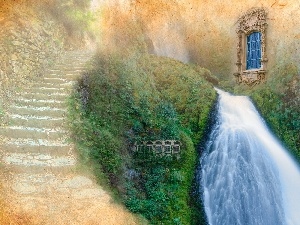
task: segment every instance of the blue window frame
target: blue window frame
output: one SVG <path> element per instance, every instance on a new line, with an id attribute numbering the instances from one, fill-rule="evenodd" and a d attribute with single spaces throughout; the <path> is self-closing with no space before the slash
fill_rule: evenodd
<path id="1" fill-rule="evenodd" d="M 261 33 L 259 32 L 254 32 L 247 36 L 247 56 L 246 69 L 259 69 L 261 66 Z"/>

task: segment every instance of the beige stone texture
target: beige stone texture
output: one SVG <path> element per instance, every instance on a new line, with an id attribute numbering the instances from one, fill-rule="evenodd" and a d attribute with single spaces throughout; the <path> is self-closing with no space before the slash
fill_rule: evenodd
<path id="1" fill-rule="evenodd" d="M 198 62 L 214 72 L 223 75 L 232 74 L 236 69 L 235 65 L 236 59 L 236 49 L 237 39 L 236 30 L 238 18 L 250 9 L 254 7 L 264 7 L 268 14 L 267 19 L 268 26 L 266 43 L 267 45 L 268 68 L 272 68 L 275 65 L 285 60 L 289 60 L 293 62 L 299 62 L 300 41 L 299 40 L 300 28 L 299 24 L 300 12 L 300 2 L 297 0 L 291 0 L 287 1 L 281 0 L 246 0 L 218 1 L 214 0 L 198 1 L 192 0 L 183 2 L 182 6 L 186 8 L 184 12 L 185 21 L 188 21 L 187 30 L 187 34 L 193 34 L 193 29 L 195 33 L 191 36 L 194 42 L 187 41 L 186 44 L 190 50 L 192 61 Z"/>
<path id="2" fill-rule="evenodd" d="M 128 32 L 132 21 L 137 21 L 141 27 L 148 45 L 149 52 L 159 55 L 171 57 L 186 62 L 193 62 L 207 68 L 220 77 L 224 79 L 234 79 L 233 74 L 236 70 L 237 52 L 236 54 L 237 36 L 236 31 L 238 18 L 253 7 L 262 7 L 268 12 L 267 21 L 268 25 L 266 42 L 267 48 L 267 55 L 269 60 L 267 65 L 269 69 L 280 63 L 287 62 L 294 62 L 299 64 L 300 30 L 299 22 L 300 14 L 300 2 L 296 0 L 221 0 L 176 0 L 172 1 L 166 0 L 145 0 L 133 1 L 131 7 L 128 7 L 128 1 L 121 0 L 109 1 L 115 4 L 105 5 L 104 1 L 98 0 L 99 4 L 104 10 L 105 14 L 102 14 L 101 28 L 110 48 L 115 47 L 119 43 L 123 43 L 116 47 L 123 48 L 129 43 L 123 41 L 127 39 L 132 40 L 132 31 Z M 114 42 L 115 38 L 119 40 Z"/>

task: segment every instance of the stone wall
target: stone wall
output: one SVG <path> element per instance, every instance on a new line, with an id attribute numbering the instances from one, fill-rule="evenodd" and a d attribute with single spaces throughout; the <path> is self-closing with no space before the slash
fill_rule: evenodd
<path id="1" fill-rule="evenodd" d="M 101 24 L 101 28 L 106 26 L 111 33 L 112 24 L 123 22 L 116 16 L 115 21 L 111 22 L 114 15 L 119 15 L 125 11 L 130 15 L 135 11 L 136 17 L 130 20 L 135 20 L 142 24 L 144 33 L 153 45 L 153 53 L 174 58 L 186 62 L 192 62 L 208 69 L 223 80 L 232 80 L 231 86 L 234 85 L 234 78 L 233 73 L 236 72 L 237 53 L 236 48 L 238 40 L 236 30 L 239 17 L 252 8 L 257 7 L 263 7 L 267 12 L 267 21 L 268 25 L 266 35 L 267 59 L 268 57 L 267 70 L 285 62 L 293 62 L 299 65 L 300 57 L 300 28 L 298 18 L 300 18 L 300 4 L 299 0 L 203 0 L 142 0 L 136 1 L 130 9 L 127 3 L 131 0 L 112 0 L 108 2 L 118 2 L 119 9 L 110 5 L 107 7 L 111 14 L 108 18 L 105 25 Z M 101 0 L 93 0 L 96 2 L 101 6 Z"/>
<path id="2" fill-rule="evenodd" d="M 64 33 L 62 27 L 58 24 L 48 15 L 44 12 L 41 12 L 32 5 L 26 4 L 26 0 L 25 3 L 19 2 L 12 5 L 4 4 L 0 6 L 0 77 L 1 97 L 2 101 L 11 96 L 16 88 L 25 85 L 32 77 L 41 76 L 45 69 L 50 64 L 62 54 L 63 48 Z"/>
<path id="3" fill-rule="evenodd" d="M 226 1 L 206 0 L 200 2 L 199 0 L 188 0 L 182 3 L 183 12 L 182 16 L 185 18 L 187 30 L 186 32 L 188 38 L 186 42 L 191 61 L 196 62 L 209 69 L 218 76 L 234 79 L 232 75 L 237 69 L 235 64 L 237 60 L 237 55 L 236 48 L 238 40 L 236 32 L 239 17 L 252 8 L 257 7 L 263 7 L 267 12 L 267 21 L 268 25 L 266 33 L 266 53 L 268 58 L 267 69 L 269 71 L 274 67 L 280 64 L 289 63 L 293 62 L 299 65 L 300 57 L 300 28 L 298 18 L 300 18 L 300 2 L 297 0 L 235 0 Z"/>

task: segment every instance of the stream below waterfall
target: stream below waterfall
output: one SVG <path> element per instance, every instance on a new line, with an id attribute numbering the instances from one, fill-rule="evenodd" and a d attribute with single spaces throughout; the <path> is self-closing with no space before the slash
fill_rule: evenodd
<path id="1" fill-rule="evenodd" d="M 273 135 L 269 130 L 252 103 L 248 97 L 244 96 L 234 96 L 221 90 L 217 89 L 219 96 L 216 118 L 216 122 L 213 126 L 200 161 L 201 166 L 200 177 L 200 184 L 205 212 L 210 225 L 300 225 L 300 171 L 297 164 L 287 151 Z"/>

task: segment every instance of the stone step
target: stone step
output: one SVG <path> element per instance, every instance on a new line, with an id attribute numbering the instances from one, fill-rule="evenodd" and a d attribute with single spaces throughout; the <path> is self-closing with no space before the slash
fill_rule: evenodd
<path id="1" fill-rule="evenodd" d="M 49 99 L 45 100 L 37 99 L 32 99 L 24 98 L 20 97 L 22 98 L 18 98 L 15 100 L 15 104 L 19 106 L 25 106 L 42 107 L 46 106 L 49 107 L 61 108 L 63 109 L 67 107 L 67 105 L 65 101 L 53 100 Z"/>
<path id="2" fill-rule="evenodd" d="M 72 175 L 67 177 L 65 176 L 60 176 L 52 173 L 46 174 L 40 174 L 23 173 L 17 174 L 13 177 L 13 184 L 11 189 L 16 192 L 20 194 L 31 194 L 31 195 L 39 193 L 52 192 L 54 189 L 58 192 L 65 192 L 66 190 L 71 191 L 77 192 L 88 188 L 90 191 L 94 186 L 92 180 L 86 177 L 78 175 Z M 103 190 L 98 188 L 98 192 Z M 58 194 L 60 193 L 55 193 Z"/>
<path id="3" fill-rule="evenodd" d="M 78 65 L 78 66 L 71 67 L 70 69 L 77 70 L 85 70 L 88 68 L 86 66 L 82 66 Z"/>
<path id="4" fill-rule="evenodd" d="M 74 166 L 76 162 L 76 161 L 75 157 L 66 155 L 67 156 L 57 156 L 48 154 L 34 153 L 5 153 L 2 157 L 2 162 L 9 165 L 23 166 L 27 167 L 30 166 L 51 167 L 55 167 Z"/>
<path id="5" fill-rule="evenodd" d="M 60 75 L 55 75 L 57 74 L 53 75 L 52 77 L 47 77 L 46 75 L 43 79 L 43 83 L 47 83 L 58 84 L 66 84 L 64 83 L 69 82 L 67 79 L 58 77 Z"/>
<path id="6" fill-rule="evenodd" d="M 16 106 L 15 105 L 10 107 L 10 112 L 14 114 L 23 115 L 27 115 L 38 116 L 43 117 L 41 116 L 56 117 L 62 117 L 66 114 L 66 110 L 61 109 L 57 108 L 49 107 L 34 107 Z"/>
<path id="7" fill-rule="evenodd" d="M 73 52 L 70 53 L 72 54 L 66 54 L 66 55 L 62 57 L 62 61 L 65 62 L 64 60 L 73 60 L 77 59 L 81 61 L 86 61 L 90 59 L 93 55 L 88 52 L 84 53 L 80 52 L 81 53 L 77 54 Z"/>
<path id="8" fill-rule="evenodd" d="M 37 139 L 25 138 L 6 138 L 6 139 L 2 136 L 0 136 L 4 141 L 6 145 L 17 145 L 21 147 L 24 146 L 37 146 L 44 147 L 42 146 L 53 147 L 61 147 L 70 146 L 70 142 L 69 144 L 67 139 L 63 138 L 56 140 Z"/>
<path id="9" fill-rule="evenodd" d="M 79 63 L 83 64 L 84 66 L 90 59 L 90 57 L 85 56 L 87 55 L 83 56 L 71 56 L 70 58 L 70 56 L 62 58 L 63 59 L 56 64 L 57 65 L 62 65 L 69 66 L 69 68 L 72 64 L 73 65 L 78 62 Z"/>
<path id="10" fill-rule="evenodd" d="M 75 57 L 71 58 L 66 58 L 61 61 L 61 63 L 55 65 L 62 66 L 66 66 L 66 63 L 69 68 L 70 68 L 74 66 L 86 66 L 90 59 L 89 59 L 85 57 Z"/>
<path id="11" fill-rule="evenodd" d="M 64 69 L 63 71 L 65 74 L 72 73 L 79 73 L 80 74 L 85 72 L 89 70 L 86 68 L 85 69 L 81 68 L 66 68 L 68 69 Z"/>
<path id="12" fill-rule="evenodd" d="M 76 57 L 85 58 L 89 58 L 93 56 L 94 54 L 91 52 L 87 50 L 81 51 L 83 50 L 73 50 L 75 51 L 70 51 L 65 54 L 64 57 L 70 57 L 68 58 Z"/>
<path id="13" fill-rule="evenodd" d="M 14 191 L 17 195 L 21 195 L 19 201 L 19 202 L 24 204 L 28 204 L 32 207 L 32 211 L 38 204 L 39 206 L 43 205 L 48 208 L 55 209 L 59 215 L 61 213 L 59 208 L 57 210 L 57 201 L 54 200 L 53 195 L 57 199 L 65 199 L 66 195 L 73 200 L 69 202 L 70 206 L 73 204 L 72 201 L 80 201 L 81 203 L 86 202 L 85 206 L 86 205 L 90 205 L 90 201 L 97 199 L 101 203 L 107 202 L 108 204 L 111 199 L 103 189 L 94 185 L 93 181 L 83 176 L 75 176 L 66 178 L 53 173 L 49 174 L 40 174 L 22 173 L 14 176 L 13 181 L 13 185 L 11 185 L 10 190 Z"/>
<path id="14" fill-rule="evenodd" d="M 25 138 L 40 139 L 55 140 L 64 137 L 67 133 L 61 130 L 55 130 L 42 128 L 30 127 L 29 127 L 9 126 L 7 127 L 1 127 L 0 130 L 0 135 L 10 138 Z"/>
<path id="15" fill-rule="evenodd" d="M 34 93 L 51 94 L 67 94 L 71 91 L 66 88 L 56 88 L 42 87 L 34 86 L 36 87 L 32 87 L 30 88 L 24 89 L 25 92 L 30 93 Z"/>
<path id="16" fill-rule="evenodd" d="M 42 100 L 52 100 L 65 101 L 68 96 L 68 94 L 64 93 L 41 93 L 27 92 L 23 92 L 22 95 L 23 98 L 31 99 Z"/>
<path id="17" fill-rule="evenodd" d="M 54 78 L 58 78 L 65 79 L 69 82 L 72 81 L 70 82 L 74 81 L 73 82 L 78 80 L 78 78 L 80 78 L 82 76 L 81 73 L 67 73 L 60 75 L 54 74 L 56 75 L 52 75 L 50 74 L 45 77 L 45 78 L 49 79 Z"/>
<path id="18" fill-rule="evenodd" d="M 69 66 L 61 65 L 57 65 L 50 71 L 57 71 L 55 72 L 59 71 L 64 72 L 71 71 L 75 71 L 73 72 L 77 71 L 79 72 L 80 71 L 86 71 L 89 69 L 85 66 Z"/>
<path id="19" fill-rule="evenodd" d="M 19 174 L 23 173 L 40 174 L 49 174 L 49 173 L 58 175 L 63 174 L 74 173 L 72 172 L 76 171 L 76 167 L 75 165 L 63 166 L 36 166 L 38 165 L 25 166 L 21 164 L 20 165 L 12 163 L 8 164 L 3 161 L 2 163 L 5 163 L 5 166 L 7 170 L 13 173 L 17 173 Z M 9 159 L 5 158 L 2 159 L 8 160 Z"/>
<path id="20" fill-rule="evenodd" d="M 73 63 L 67 66 L 59 66 L 59 65 L 54 68 L 55 69 L 70 70 L 87 70 L 89 66 L 90 65 L 85 64 L 87 63 L 81 64 L 77 62 L 76 62 L 74 63 Z"/>
<path id="21" fill-rule="evenodd" d="M 67 202 L 71 205 L 67 208 L 74 204 L 71 202 L 74 201 L 84 203 L 85 201 L 85 205 L 90 205 L 90 202 L 96 199 L 98 200 L 98 208 L 100 203 L 106 202 L 108 205 L 111 199 L 104 190 L 98 187 L 80 187 L 74 188 L 66 186 L 62 186 L 61 181 L 53 181 L 46 181 L 38 183 L 17 181 L 10 189 L 17 193 L 15 194 L 21 195 L 20 202 L 24 202 L 26 204 L 30 203 L 31 207 L 33 204 L 32 211 L 38 205 L 43 205 L 48 208 L 55 209 L 57 210 L 57 214 L 61 215 L 61 211 L 57 207 L 57 203 L 53 201 L 53 194 L 58 199 L 64 199 L 68 194 L 68 198 L 73 200 Z M 73 223 L 63 223 L 68 224 L 73 225 Z M 100 224 L 98 223 L 92 223 L 95 224 Z M 80 224 L 79 222 L 75 224 Z"/>
<path id="22" fill-rule="evenodd" d="M 84 188 L 89 188 L 94 186 L 93 181 L 90 179 L 84 176 L 73 174 L 68 175 L 70 176 L 59 176 L 50 172 L 48 175 L 42 174 L 20 173 L 22 174 L 17 174 L 14 176 L 14 180 L 16 180 L 21 183 L 33 183 L 31 184 L 47 183 L 51 186 L 51 183 L 58 188 L 69 188 L 73 189 Z"/>
<path id="23" fill-rule="evenodd" d="M 72 81 L 67 81 L 63 83 L 53 83 L 45 82 L 41 81 L 39 84 L 38 82 L 33 84 L 32 85 L 33 88 L 44 89 L 54 89 L 52 88 L 60 89 L 64 89 L 68 90 L 73 87 L 75 83 Z"/>
<path id="24" fill-rule="evenodd" d="M 46 192 L 54 187 L 59 185 L 59 183 L 56 175 L 52 173 L 47 174 L 39 173 L 34 174 L 30 173 L 22 173 L 18 174 L 15 174 L 12 178 L 11 187 L 10 189 L 18 194 L 26 195 L 30 195 L 30 200 L 32 200 L 32 198 L 38 194 L 43 194 L 45 198 L 47 196 Z"/>
<path id="25" fill-rule="evenodd" d="M 10 125 L 17 126 L 24 126 L 42 128 L 49 128 L 64 127 L 64 119 L 61 117 L 54 118 L 52 117 L 44 116 L 46 117 L 42 117 L 27 115 L 11 114 L 9 115 L 10 119 Z"/>
<path id="26" fill-rule="evenodd" d="M 50 153 L 52 155 L 61 156 L 69 154 L 69 152 L 71 152 L 73 148 L 73 146 L 72 145 L 64 146 L 42 146 L 22 145 L 6 144 L 2 144 L 1 146 L 0 144 L 0 149 L 2 149 L 6 152 L 17 153 L 37 153 L 46 154 Z"/>
<path id="27" fill-rule="evenodd" d="M 68 77 L 71 77 L 75 75 L 79 76 L 80 75 L 85 72 L 80 70 L 73 71 L 75 70 L 71 70 L 69 71 L 65 71 L 62 73 L 61 74 L 53 73 L 46 76 L 44 77 L 48 77 L 48 76 L 52 77 L 56 77 L 68 79 Z"/>
<path id="28" fill-rule="evenodd" d="M 56 68 L 52 68 L 47 70 L 49 72 L 47 73 L 54 74 L 61 74 L 62 72 L 60 69 Z"/>

